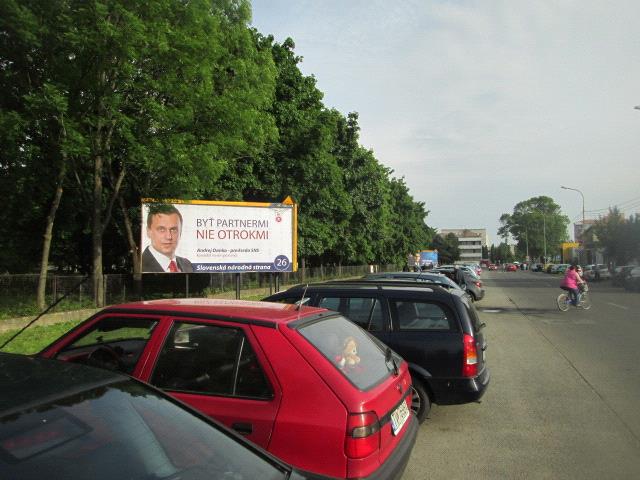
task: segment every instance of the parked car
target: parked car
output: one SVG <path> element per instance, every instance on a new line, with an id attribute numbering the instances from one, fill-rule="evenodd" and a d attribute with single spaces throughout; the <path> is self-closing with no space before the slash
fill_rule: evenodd
<path id="1" fill-rule="evenodd" d="M 555 264 L 553 265 L 552 265 L 548 273 L 555 274 L 561 273 L 565 273 L 566 269 L 571 265 L 569 264 Z"/>
<path id="2" fill-rule="evenodd" d="M 364 477 L 398 478 L 407 464 L 416 436 L 418 422 L 410 412 L 412 392 L 408 365 L 396 354 L 339 314 L 322 309 L 263 302 L 203 299 L 175 299 L 130 303 L 106 308 L 63 336 L 41 352 L 42 356 L 124 372 L 164 390 L 207 415 L 218 420 L 276 456 L 302 470 L 341 478 Z"/>
<path id="3" fill-rule="evenodd" d="M 157 390 L 125 375 L 105 370 L 55 360 L 4 353 L 0 353 L 0 442 L 0 478 L 27 480 L 46 478 L 63 480 L 162 479 L 233 479 L 237 480 L 322 478 L 298 471 L 222 426 Z"/>
<path id="4" fill-rule="evenodd" d="M 479 319 L 473 304 L 462 291 L 414 282 L 367 280 L 369 281 L 333 282 L 296 286 L 268 297 L 266 300 L 290 303 L 304 302 L 338 311 L 386 344 L 408 361 L 413 381 L 414 397 L 412 407 L 421 423 L 426 419 L 432 403 L 443 405 L 473 402 L 481 398 L 489 384 L 490 374 L 485 361 L 486 342 Z"/>
<path id="5" fill-rule="evenodd" d="M 491 263 L 491 264 L 488 265 L 488 270 L 492 271 L 496 271 L 498 268 L 496 264 Z"/>
<path id="6" fill-rule="evenodd" d="M 479 277 L 469 268 L 460 268 L 457 266 L 449 265 L 445 265 L 429 271 L 430 272 L 443 274 L 460 285 L 470 296 L 475 301 L 479 301 L 483 299 L 485 295 L 485 291 L 482 283 Z M 457 271 L 459 270 L 462 275 L 462 279 L 460 279 Z"/>
<path id="7" fill-rule="evenodd" d="M 505 271 L 509 272 L 510 271 L 517 271 L 518 269 L 518 268 L 515 264 L 511 263 L 505 265 Z"/>
<path id="8" fill-rule="evenodd" d="M 640 291 L 640 266 L 636 266 L 630 270 L 624 280 L 624 285 L 623 283 L 625 289 L 631 291 Z"/>
<path id="9" fill-rule="evenodd" d="M 611 278 L 611 274 L 608 269 L 606 265 L 600 264 L 592 264 L 584 267 L 583 272 L 583 276 L 586 280 L 591 281 L 595 281 L 606 280 Z"/>
<path id="10" fill-rule="evenodd" d="M 445 275 L 440 273 L 419 272 L 382 272 L 378 273 L 368 274 L 362 278 L 366 280 L 377 280 L 394 279 L 410 281 L 414 281 L 435 284 L 449 289 L 452 288 L 465 291 L 458 284 Z"/>
<path id="11" fill-rule="evenodd" d="M 544 267 L 544 264 L 540 263 L 532 263 L 531 266 L 530 270 L 534 272 L 538 272 L 543 271 Z"/>
<path id="12" fill-rule="evenodd" d="M 612 279 L 612 284 L 616 286 L 624 286 L 626 279 L 629 275 L 631 271 L 636 267 L 632 265 L 627 265 L 625 266 L 621 266 L 615 267 L 614 272 Z"/>

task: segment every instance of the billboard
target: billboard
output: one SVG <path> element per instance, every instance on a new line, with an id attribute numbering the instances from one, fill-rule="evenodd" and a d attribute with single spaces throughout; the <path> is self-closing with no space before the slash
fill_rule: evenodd
<path id="1" fill-rule="evenodd" d="M 427 266 L 427 268 L 433 268 L 438 266 L 438 250 L 423 250 L 419 252 L 420 258 L 420 266 Z"/>
<path id="2" fill-rule="evenodd" d="M 141 260 L 143 273 L 173 272 L 178 273 L 275 272 L 291 272 L 297 270 L 297 207 L 289 197 L 282 203 L 162 200 L 142 199 Z"/>

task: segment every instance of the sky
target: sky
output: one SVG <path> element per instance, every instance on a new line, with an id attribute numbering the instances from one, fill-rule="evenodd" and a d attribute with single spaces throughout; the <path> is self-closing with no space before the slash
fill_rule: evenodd
<path id="1" fill-rule="evenodd" d="M 587 220 L 607 213 L 609 207 L 618 206 L 627 216 L 640 211 L 640 108 L 640 60 L 640 0 L 252 0 L 254 28 L 282 43 L 288 36 L 295 41 L 295 54 L 304 58 L 299 67 L 304 74 L 314 76 L 326 107 L 359 114 L 360 145 L 372 150 L 380 163 L 394 170 L 394 177 L 404 177 L 414 200 L 426 203 L 428 225 L 435 228 L 487 228 L 490 244 L 502 241 L 497 235 L 502 213 L 512 213 L 515 204 L 543 194 L 552 198 L 572 222 L 569 228 L 572 237 L 573 222 L 582 220 L 583 201 Z M 581 191 L 562 190 L 561 184 Z"/>

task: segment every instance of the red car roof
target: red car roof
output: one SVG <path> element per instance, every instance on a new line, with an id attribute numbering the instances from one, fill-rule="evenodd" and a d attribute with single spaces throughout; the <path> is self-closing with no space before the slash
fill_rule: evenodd
<path id="1" fill-rule="evenodd" d="M 266 321 L 271 321 L 275 323 L 283 323 L 303 317 L 327 311 L 323 308 L 304 306 L 299 310 L 296 305 L 272 302 L 222 299 L 192 298 L 167 299 L 135 302 L 113 305 L 105 309 L 119 309 L 141 311 L 165 311 L 169 312 L 214 315 L 218 315 L 230 318 L 239 318 Z"/>

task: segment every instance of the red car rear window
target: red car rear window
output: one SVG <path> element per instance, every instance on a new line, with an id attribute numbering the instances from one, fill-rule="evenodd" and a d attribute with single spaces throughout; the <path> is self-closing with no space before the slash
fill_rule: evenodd
<path id="1" fill-rule="evenodd" d="M 385 361 L 385 352 L 366 332 L 342 316 L 335 316 L 327 319 L 304 326 L 299 329 L 300 333 L 328 359 L 332 362 L 334 366 L 360 390 L 366 390 L 383 381 L 393 369 L 393 365 L 388 365 Z"/>

